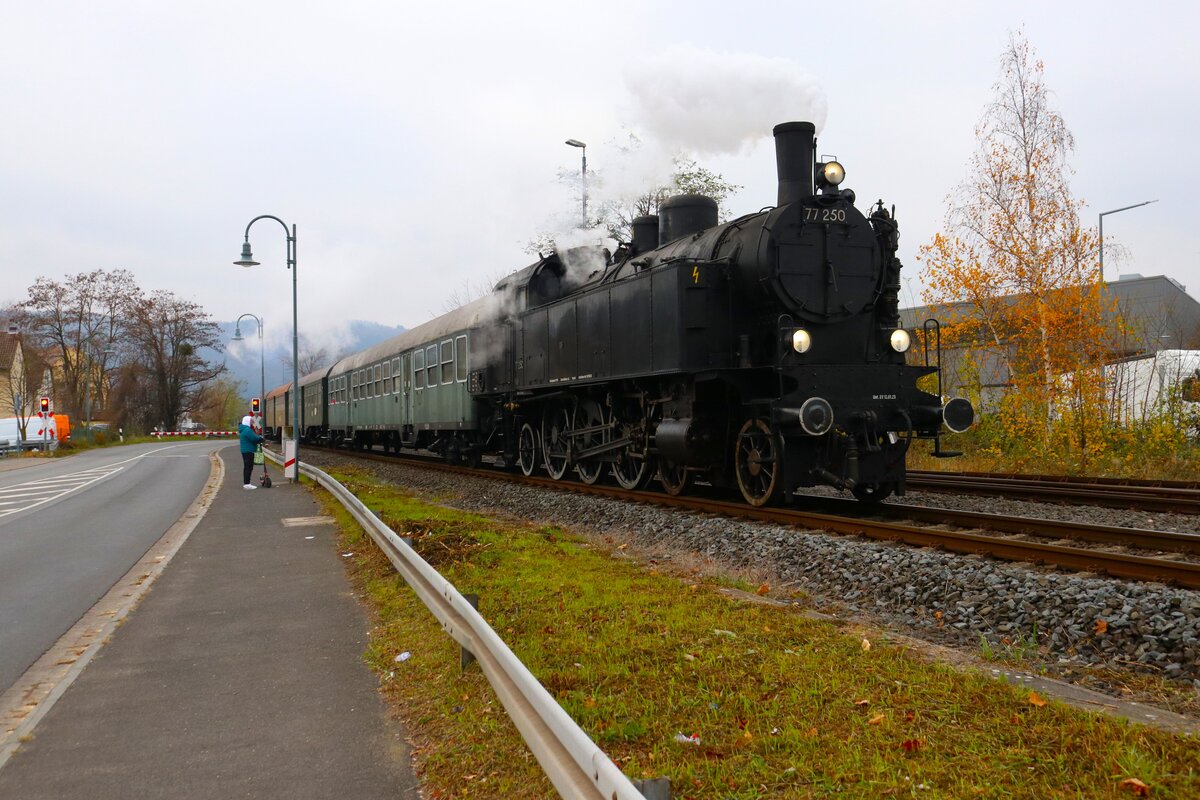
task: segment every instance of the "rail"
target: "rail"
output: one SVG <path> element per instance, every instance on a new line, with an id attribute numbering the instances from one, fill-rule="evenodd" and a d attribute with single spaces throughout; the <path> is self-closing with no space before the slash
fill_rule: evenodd
<path id="1" fill-rule="evenodd" d="M 359 522 L 441 624 L 444 630 L 477 660 L 489 682 L 544 771 L 562 797 L 601 800 L 647 800 L 645 796 L 566 713 L 460 592 L 339 482 L 317 468 L 301 463 L 299 471 L 329 491 Z M 263 449 L 272 462 L 281 463 L 277 453 Z"/>

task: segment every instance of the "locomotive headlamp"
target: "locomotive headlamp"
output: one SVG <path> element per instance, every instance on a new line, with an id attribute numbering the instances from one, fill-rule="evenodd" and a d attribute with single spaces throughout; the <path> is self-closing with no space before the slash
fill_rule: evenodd
<path id="1" fill-rule="evenodd" d="M 821 176 L 826 185 L 835 187 L 841 184 L 845 178 L 845 171 L 843 166 L 837 161 L 831 161 L 823 165 Z"/>
<path id="2" fill-rule="evenodd" d="M 890 345 L 897 353 L 903 353 L 907 351 L 911 345 L 911 338 L 909 333 L 903 329 L 895 329 L 890 336 Z"/>
<path id="3" fill-rule="evenodd" d="M 794 350 L 798 353 L 805 353 L 810 349 L 812 343 L 810 334 L 805 329 L 798 329 L 793 333 L 792 340 L 792 345 Z"/>

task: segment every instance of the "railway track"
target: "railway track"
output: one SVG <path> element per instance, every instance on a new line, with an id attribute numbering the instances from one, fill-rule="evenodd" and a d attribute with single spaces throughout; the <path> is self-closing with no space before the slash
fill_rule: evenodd
<path id="1" fill-rule="evenodd" d="M 1200 484 L 1185 482 L 1095 478 L 1083 479 L 1061 476 L 970 473 L 945 473 L 926 471 L 908 471 L 907 488 L 915 490 L 1002 497 L 1043 502 L 1080 504 L 1156 512 L 1200 515 Z"/>
<path id="2" fill-rule="evenodd" d="M 855 501 L 808 498 L 809 502 L 790 507 L 758 508 L 721 498 L 694 495 L 672 496 L 654 491 L 629 491 L 599 484 L 590 486 L 581 483 L 503 472 L 495 469 L 454 466 L 427 457 L 343 452 L 346 457 L 390 463 L 410 463 L 426 468 L 533 486 L 741 519 L 747 519 L 858 536 L 1077 571 L 1092 572 L 1132 580 L 1153 581 L 1200 590 L 1200 535 L 1157 531 L 939 509 L 890 503 L 867 509 Z M 1124 552 L 1122 548 L 1138 548 L 1139 553 Z M 1084 548 L 1073 543 L 1092 545 Z"/>

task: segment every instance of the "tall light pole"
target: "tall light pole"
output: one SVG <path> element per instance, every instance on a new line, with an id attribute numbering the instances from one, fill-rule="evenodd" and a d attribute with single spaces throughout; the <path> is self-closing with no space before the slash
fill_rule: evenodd
<path id="1" fill-rule="evenodd" d="M 581 228 L 587 228 L 587 179 L 586 144 L 576 139 L 567 139 L 564 144 L 582 149 L 582 205 Z"/>
<path id="2" fill-rule="evenodd" d="M 1159 201 L 1155 200 L 1147 201 L 1109 211 L 1103 212 L 1099 214 L 1099 262 L 1101 274 L 1101 280 L 1104 280 L 1103 245 L 1104 240 L 1103 233 L 1103 218 L 1107 215 L 1113 214 L 1147 205 Z"/>
<path id="3" fill-rule="evenodd" d="M 261 215 L 251 220 L 246 227 L 244 241 L 240 257 L 233 264 L 250 268 L 260 263 L 253 260 L 249 239 L 249 232 L 252 225 L 260 219 L 273 219 L 283 227 L 287 240 L 287 268 L 291 269 L 293 277 L 293 379 L 291 392 L 293 411 L 293 445 L 292 460 L 288 460 L 285 453 L 284 469 L 286 476 L 289 466 L 294 470 L 294 481 L 299 483 L 300 404 L 298 378 L 298 342 L 296 260 L 296 227 L 293 223 L 289 232 L 287 224 L 277 217 L 270 215 Z"/>
<path id="4" fill-rule="evenodd" d="M 235 333 L 231 341 L 239 342 L 244 340 L 240 330 L 240 323 L 242 319 L 249 317 L 256 320 L 258 332 L 258 337 L 260 341 L 260 392 L 259 396 L 261 405 L 265 408 L 265 361 L 263 345 L 263 320 L 255 315 L 250 313 L 245 313 L 240 316 L 235 323 Z"/>

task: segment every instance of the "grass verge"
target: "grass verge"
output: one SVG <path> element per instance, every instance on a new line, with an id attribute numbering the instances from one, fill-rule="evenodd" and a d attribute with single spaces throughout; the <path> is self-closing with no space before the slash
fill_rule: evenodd
<path id="1" fill-rule="evenodd" d="M 414 538 L 414 547 L 463 592 L 479 593 L 484 616 L 576 722 L 632 777 L 669 777 L 676 798 L 838 797 L 1131 797 L 1142 781 L 1156 797 L 1200 797 L 1200 745 L 1196 740 L 1128 724 L 1046 701 L 1033 693 L 927 661 L 884 635 L 849 635 L 835 624 L 806 618 L 791 608 L 731 600 L 712 581 L 664 574 L 556 528 L 515 525 L 435 506 L 375 480 L 365 470 L 345 469 L 332 472 L 396 531 Z M 382 690 L 410 730 L 427 796 L 434 798 L 549 798 L 555 794 L 476 667 L 459 674 L 456 646 L 340 505 L 322 492 L 327 509 L 338 518 L 351 576 L 373 609 L 375 624 L 366 658 L 379 676 Z"/>

